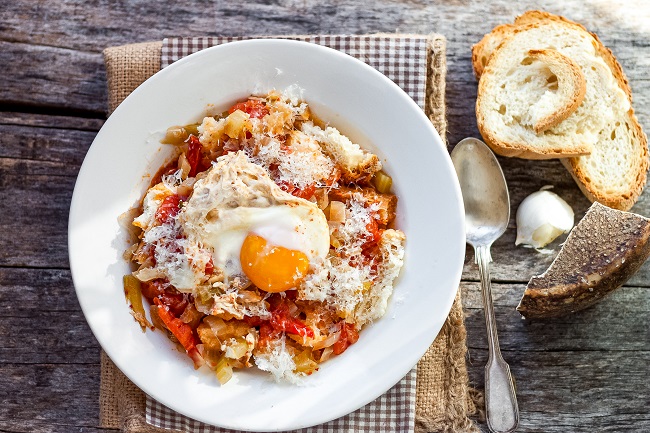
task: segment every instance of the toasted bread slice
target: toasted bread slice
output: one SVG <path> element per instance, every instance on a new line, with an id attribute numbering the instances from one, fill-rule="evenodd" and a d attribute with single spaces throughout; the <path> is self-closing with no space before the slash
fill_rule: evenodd
<path id="1" fill-rule="evenodd" d="M 626 114 L 609 122 L 599 135 L 599 141 L 590 155 L 573 158 L 563 159 L 562 162 L 574 179 L 581 190 L 590 201 L 596 201 L 615 209 L 627 211 L 635 204 L 645 185 L 648 167 L 648 154 L 647 139 L 631 108 Z"/>
<path id="2" fill-rule="evenodd" d="M 524 13 L 516 18 L 513 24 L 504 24 L 496 26 L 492 31 L 484 36 L 481 41 L 472 47 L 472 63 L 474 72 L 477 79 L 479 79 L 491 55 L 505 39 L 514 33 L 519 28 L 525 25 L 549 21 L 558 21 L 568 23 L 582 28 L 587 31 L 584 27 L 563 17 L 551 14 L 547 12 L 535 10 L 531 10 Z"/>
<path id="3" fill-rule="evenodd" d="M 601 129 L 614 118 L 614 109 L 627 110 L 630 106 L 625 94 L 616 84 L 608 67 L 600 58 L 595 47 L 593 37 L 580 26 L 572 26 L 562 22 L 551 21 L 524 25 L 504 40 L 492 55 L 480 79 L 476 110 L 479 129 L 486 141 L 497 154 L 533 159 L 544 159 L 587 154 L 591 152 Z M 529 55 L 530 50 L 549 52 L 555 51 L 570 61 L 556 55 L 552 67 L 564 77 L 566 89 L 577 88 L 579 79 L 571 65 L 579 65 L 586 84 L 586 89 L 582 103 L 572 112 L 577 95 L 567 96 L 553 80 L 561 78 L 551 70 L 549 62 L 551 55 L 544 55 L 544 61 L 536 60 Z M 535 123 L 547 116 L 551 125 L 546 129 L 537 125 L 540 133 L 536 132 Z"/>
<path id="4" fill-rule="evenodd" d="M 540 275 L 531 278 L 517 309 L 526 319 L 537 318 L 559 317 L 591 306 L 623 284 L 634 274 L 650 255 L 650 219 L 631 213 L 611 209 L 598 203 L 594 203 L 583 218 L 571 232 L 559 253 L 547 271 Z"/>
<path id="5" fill-rule="evenodd" d="M 563 17 L 540 11 L 529 11 L 515 19 L 515 23 L 497 27 L 478 44 L 473 49 L 473 58 L 487 58 L 489 63 L 494 52 L 509 38 L 532 27 L 542 27 L 550 25 L 564 26 L 589 35 L 597 60 L 593 66 L 603 82 L 608 83 L 611 88 L 615 88 L 614 98 L 608 102 L 612 117 L 604 116 L 604 111 L 598 110 L 591 115 L 600 121 L 581 125 L 592 130 L 597 123 L 602 125 L 597 131 L 597 138 L 589 155 L 575 156 L 563 162 L 584 194 L 592 201 L 596 200 L 616 209 L 629 210 L 639 197 L 645 184 L 648 167 L 647 154 L 647 139 L 632 110 L 632 95 L 629 83 L 620 65 L 610 50 L 603 45 L 597 35 L 590 33 L 581 25 Z M 531 157 L 524 152 L 504 148 L 500 153 L 512 156 Z M 571 116 L 556 126 L 558 128 L 571 124 Z M 578 58 L 570 57 L 585 70 L 586 65 Z M 537 48 L 549 47 L 552 41 L 547 41 L 539 44 Z M 626 96 L 627 102 L 621 102 L 621 91 Z M 484 71 L 474 68 L 478 77 Z M 574 115 L 578 115 L 582 107 L 579 107 Z"/>
<path id="6" fill-rule="evenodd" d="M 346 187 L 341 187 L 336 189 L 332 189 L 329 193 L 329 199 L 345 202 L 353 198 L 354 194 L 361 194 L 369 205 L 376 205 L 378 216 L 378 223 L 382 225 L 388 225 L 393 221 L 396 215 L 397 202 L 398 200 L 394 194 L 384 194 L 376 192 L 373 188 L 368 187 L 359 189 Z"/>
<path id="7" fill-rule="evenodd" d="M 302 126 L 302 132 L 316 140 L 320 145 L 324 153 L 331 157 L 342 170 L 342 179 L 344 183 L 352 183 L 359 182 L 370 179 L 377 171 L 381 170 L 382 166 L 381 162 L 377 156 L 364 150 L 357 144 L 352 142 L 335 128 L 329 126 L 323 129 L 311 122 L 304 122 Z"/>
<path id="8" fill-rule="evenodd" d="M 472 63 L 475 76 L 478 81 L 491 55 L 503 41 L 507 37 L 512 34 L 517 25 L 511 24 L 504 24 L 496 27 L 489 33 L 484 36 L 479 42 L 472 47 Z"/>

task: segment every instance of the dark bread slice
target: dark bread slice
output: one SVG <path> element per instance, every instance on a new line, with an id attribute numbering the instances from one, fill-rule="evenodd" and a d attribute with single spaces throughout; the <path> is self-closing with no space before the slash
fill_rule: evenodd
<path id="1" fill-rule="evenodd" d="M 558 317 L 584 309 L 594 304 L 626 282 L 639 268 L 650 255 L 650 219 L 636 214 L 611 209 L 595 201 L 584 217 L 571 232 L 559 253 L 547 271 L 540 275 L 531 278 L 517 309 L 526 319 Z"/>

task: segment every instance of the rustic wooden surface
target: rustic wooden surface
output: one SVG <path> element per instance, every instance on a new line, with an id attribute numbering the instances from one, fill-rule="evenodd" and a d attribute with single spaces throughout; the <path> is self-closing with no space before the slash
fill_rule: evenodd
<path id="1" fill-rule="evenodd" d="M 644 0 L 535 1 L 407 0 L 254 0 L 247 2 L 146 2 L 131 0 L 117 2 L 74 0 L 57 1 L 7 0 L 0 2 L 0 253 L 0 432 L 107 432 L 98 425 L 99 348 L 79 308 L 71 282 L 67 253 L 67 217 L 74 182 L 83 157 L 103 121 L 106 104 L 106 87 L 101 52 L 107 46 L 152 40 L 174 35 L 212 35 L 398 32 L 443 33 L 448 39 L 448 78 L 447 91 L 450 147 L 465 136 L 478 136 L 473 110 L 477 87 L 470 67 L 470 48 L 486 31 L 528 9 L 539 8 L 568 16 L 594 30 L 617 55 L 630 80 L 640 124 L 650 128 L 650 5 Z M 544 270 L 554 257 L 514 246 L 515 223 L 493 247 L 496 312 L 502 350 L 517 379 L 522 432 L 650 432 L 650 264 L 646 264 L 626 286 L 590 310 L 554 321 L 524 321 L 514 309 L 529 277 Z M 572 205 L 579 218 L 589 206 L 558 161 L 538 162 L 502 159 L 514 209 L 526 195 L 549 183 Z M 462 284 L 467 317 L 471 383 L 481 389 L 487 347 L 474 257 L 469 250 Z M 633 211 L 650 216 L 650 193 L 646 192 Z"/>

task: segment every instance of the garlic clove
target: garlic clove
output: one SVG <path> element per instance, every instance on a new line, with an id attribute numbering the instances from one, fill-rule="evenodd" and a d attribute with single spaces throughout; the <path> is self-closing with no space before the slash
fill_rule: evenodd
<path id="1" fill-rule="evenodd" d="M 537 248 L 543 248 L 563 233 L 567 233 L 572 229 L 574 221 L 574 213 L 570 206 L 556 194 L 547 190 L 541 190 L 530 195 L 523 200 L 518 209 L 516 216 L 517 232 L 516 245 L 524 244 Z"/>

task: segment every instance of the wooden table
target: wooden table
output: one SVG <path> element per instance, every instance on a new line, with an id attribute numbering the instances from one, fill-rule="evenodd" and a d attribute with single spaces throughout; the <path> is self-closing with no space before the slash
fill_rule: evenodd
<path id="1" fill-rule="evenodd" d="M 76 176 L 84 155 L 106 116 L 106 84 L 101 52 L 107 46 L 152 40 L 174 35 L 212 35 L 401 32 L 421 33 L 440 32 L 448 38 L 448 72 L 447 91 L 450 147 L 465 136 L 478 136 L 474 114 L 476 83 L 471 72 L 470 47 L 496 24 L 507 22 L 526 9 L 543 8 L 579 21 L 600 36 L 622 63 L 634 92 L 634 103 L 641 125 L 650 126 L 650 5 L 645 1 L 495 1 L 287 0 L 238 2 L 212 1 L 115 2 L 75 0 L 61 1 L 4 0 L 0 9 L 0 323 L 0 432 L 104 432 L 98 424 L 99 347 L 87 325 L 73 291 L 67 253 L 67 216 Z M 650 431 L 650 264 L 646 264 L 626 286 L 590 310 L 552 321 L 524 321 L 514 309 L 530 276 L 544 271 L 554 257 L 514 246 L 515 224 L 512 220 L 508 232 L 493 246 L 496 314 L 502 350 L 517 379 L 522 432 L 595 432 Z M 509 185 L 514 210 L 525 196 L 550 183 L 572 206 L 580 218 L 589 205 L 558 161 L 536 162 L 501 158 Z M 475 387 L 482 388 L 487 349 L 476 267 L 469 249 L 462 284 L 467 317 L 470 378 Z M 650 192 L 644 194 L 633 211 L 650 216 Z"/>

